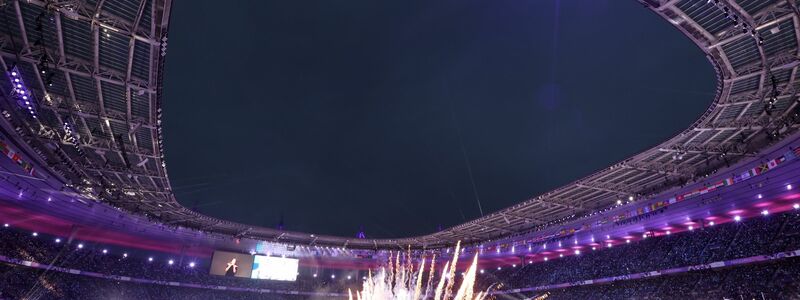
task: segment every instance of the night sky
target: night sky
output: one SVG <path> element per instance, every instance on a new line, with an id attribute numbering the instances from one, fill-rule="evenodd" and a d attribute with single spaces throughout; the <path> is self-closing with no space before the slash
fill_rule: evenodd
<path id="1" fill-rule="evenodd" d="M 177 199 L 186 206 L 212 216 L 274 228 L 283 217 L 286 230 L 354 236 L 362 225 L 368 237 L 397 237 L 430 233 L 481 216 L 476 192 L 485 215 L 577 179 L 652 146 L 686 128 L 710 105 L 715 87 L 714 71 L 700 50 L 669 23 L 632 0 L 581 0 L 477 1 L 469 0 L 227 1 L 196 0 L 177 3 L 172 7 L 164 84 L 164 121 L 167 167 Z"/>

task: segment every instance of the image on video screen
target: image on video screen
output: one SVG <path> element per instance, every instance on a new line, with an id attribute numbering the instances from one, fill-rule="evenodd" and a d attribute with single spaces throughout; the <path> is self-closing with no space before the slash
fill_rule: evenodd
<path id="1" fill-rule="evenodd" d="M 252 278 L 273 280 L 290 281 L 295 281 L 298 273 L 298 259 L 264 256 L 255 256 L 253 267 Z"/>
<path id="2" fill-rule="evenodd" d="M 253 256 L 248 254 L 220 251 L 215 251 L 213 256 L 209 273 L 213 275 L 231 276 L 240 277 L 250 277 L 251 275 L 253 263 Z"/>

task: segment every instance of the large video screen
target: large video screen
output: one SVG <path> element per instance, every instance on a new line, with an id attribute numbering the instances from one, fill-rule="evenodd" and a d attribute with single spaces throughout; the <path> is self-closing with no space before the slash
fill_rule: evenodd
<path id="1" fill-rule="evenodd" d="M 295 281 L 298 273 L 298 259 L 265 256 L 257 255 L 255 258 L 253 265 L 252 278 L 273 280 L 290 281 Z"/>
<path id="2" fill-rule="evenodd" d="M 215 275 L 242 277 L 251 277 L 254 258 L 253 260 L 253 255 L 222 251 L 215 251 L 213 255 L 210 270 L 210 274 Z"/>

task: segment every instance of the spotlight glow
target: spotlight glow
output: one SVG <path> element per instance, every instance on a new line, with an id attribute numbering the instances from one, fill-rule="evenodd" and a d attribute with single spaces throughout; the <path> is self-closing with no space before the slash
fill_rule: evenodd
<path id="1" fill-rule="evenodd" d="M 171 265 L 175 264 L 174 263 L 174 260 L 170 259 L 169 261 L 168 259 L 168 264 Z"/>
<path id="2" fill-rule="evenodd" d="M 37 237 L 38 235 L 38 233 L 37 232 L 33 232 L 32 235 L 32 236 Z"/>
<path id="3" fill-rule="evenodd" d="M 800 209 L 800 204 L 796 203 L 793 205 L 794 210 L 795 209 Z"/>
<path id="4" fill-rule="evenodd" d="M 190 262 L 189 265 L 190 268 L 194 268 L 195 267 L 195 263 L 194 262 Z"/>
<path id="5" fill-rule="evenodd" d="M 80 244 L 79 243 L 77 247 L 79 248 L 77 249 L 81 249 L 85 246 L 81 243 Z"/>
<path id="6" fill-rule="evenodd" d="M 103 249 L 102 252 L 103 254 L 107 254 L 108 253 L 107 249 Z"/>
<path id="7" fill-rule="evenodd" d="M 709 224 L 710 226 L 714 226 L 715 224 L 715 222 L 714 221 L 710 221 Z"/>
<path id="8" fill-rule="evenodd" d="M 153 257 L 149 257 L 148 260 L 148 262 L 152 262 L 153 261 Z"/>
<path id="9" fill-rule="evenodd" d="M 734 216 L 734 221 L 738 222 L 741 221 L 741 217 L 739 215 L 735 215 L 737 216 Z"/>
<path id="10" fill-rule="evenodd" d="M 60 238 L 56 238 L 55 241 L 56 243 L 60 243 L 61 241 L 61 239 Z"/>
<path id="11" fill-rule="evenodd" d="M 765 216 L 769 215 L 769 211 L 765 209 L 766 210 L 763 210 L 762 209 L 761 214 Z"/>

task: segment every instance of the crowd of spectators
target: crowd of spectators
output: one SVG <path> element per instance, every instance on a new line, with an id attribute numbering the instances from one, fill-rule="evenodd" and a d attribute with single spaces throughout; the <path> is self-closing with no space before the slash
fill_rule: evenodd
<path id="1" fill-rule="evenodd" d="M 190 266 L 187 262 L 169 264 L 165 261 L 159 260 L 151 261 L 146 259 L 129 257 L 124 253 L 105 252 L 100 248 L 85 244 L 75 241 L 70 242 L 65 238 L 60 238 L 58 243 L 53 239 L 40 236 L 32 236 L 32 233 L 12 228 L 0 228 L 0 255 L 11 258 L 70 269 L 165 282 L 173 282 L 197 284 L 211 286 L 223 286 L 256 289 L 320 292 L 343 292 L 348 288 L 357 288 L 358 280 L 332 279 L 323 277 L 317 278 L 298 277 L 296 281 L 290 282 L 210 275 L 206 268 Z M 54 278 L 48 281 L 54 284 L 65 275 L 55 271 L 48 271 L 48 276 Z M 10 284 L 2 284 L 0 291 L 8 294 L 14 287 Z M 60 288 L 78 288 L 78 283 L 68 285 L 53 285 Z M 93 281 L 78 280 L 78 276 L 67 276 L 76 282 L 84 283 Z M 25 274 L 45 273 L 39 269 L 31 269 Z M 124 287 L 133 283 L 120 282 L 116 285 Z M 22 281 L 26 284 L 33 283 Z M 7 283 L 13 281 L 1 281 Z M 21 276 L 10 276 L 17 278 Z"/>
<path id="2" fill-rule="evenodd" d="M 595 250 L 529 265 L 522 256 L 518 266 L 479 275 L 479 284 L 501 283 L 501 290 L 550 285 L 704 264 L 713 262 L 800 249 L 800 214 L 792 212 L 702 227 L 689 231 L 644 239 L 628 244 L 617 245 L 611 248 L 599 247 Z M 205 268 L 195 268 L 183 263 L 169 264 L 129 258 L 119 254 L 105 253 L 96 248 L 79 249 L 73 240 L 56 243 L 51 239 L 33 236 L 28 232 L 3 227 L 0 231 L 0 255 L 72 269 L 167 282 L 171 281 L 204 285 L 276 290 L 343 293 L 348 288 L 358 289 L 358 280 L 345 282 L 333 280 L 299 277 L 297 282 L 281 282 L 209 275 Z M 647 279 L 625 280 L 549 291 L 549 297 L 556 299 L 601 299 L 600 294 L 612 298 L 633 298 L 656 299 L 677 296 L 691 298 L 717 298 L 741 295 L 747 298 L 759 298 L 762 292 L 769 298 L 798 298 L 796 283 L 800 276 L 800 258 L 786 258 L 774 262 L 665 275 Z M 240 292 L 170 286 L 166 284 L 140 283 L 98 278 L 2 263 L 0 267 L 0 299 L 111 299 L 171 299 L 180 298 L 203 299 L 258 299 L 264 296 L 256 292 Z M 292 299 L 308 297 L 278 294 L 270 294 L 269 299 Z"/>
<path id="3" fill-rule="evenodd" d="M 148 284 L 142 284 L 98 278 L 59 272 L 44 272 L 40 270 L 14 265 L 0 264 L 0 281 L 4 282 L 0 290 L 0 299 L 85 299 L 89 300 L 94 299 L 144 300 L 149 299 L 230 299 L 239 300 L 262 299 L 283 299 L 287 300 L 306 299 L 309 297 L 298 295 L 274 294 L 276 293 L 265 294 L 250 292 L 224 291 L 219 290 L 179 287 L 166 285 Z"/>
<path id="4" fill-rule="evenodd" d="M 521 258 L 517 267 L 487 273 L 483 276 L 502 283 L 509 288 L 531 287 L 609 277 L 681 267 L 705 264 L 713 262 L 760 255 L 765 255 L 800 249 L 800 214 L 793 212 L 776 215 L 771 215 L 699 228 L 679 233 L 640 240 L 634 243 L 618 245 L 608 248 L 601 244 L 597 245 L 597 250 L 584 251 L 579 255 L 571 255 L 541 263 L 529 264 Z"/>
<path id="5" fill-rule="evenodd" d="M 745 265 L 731 268 L 704 270 L 646 279 L 619 281 L 611 283 L 581 286 L 531 293 L 525 298 L 547 295 L 547 299 L 596 299 L 600 300 L 607 299 L 732 299 L 800 299 L 800 263 L 798 258 L 790 258 L 796 261 L 782 261 L 771 263 Z"/>

